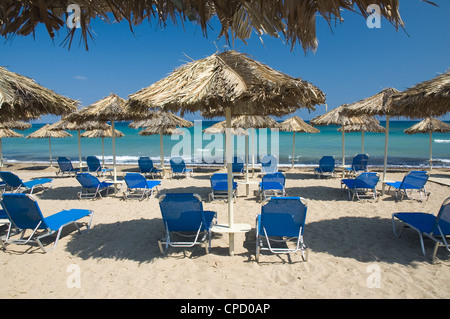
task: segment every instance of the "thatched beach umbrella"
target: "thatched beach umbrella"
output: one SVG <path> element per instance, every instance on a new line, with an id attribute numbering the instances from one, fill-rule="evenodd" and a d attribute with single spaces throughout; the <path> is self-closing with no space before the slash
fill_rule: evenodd
<path id="1" fill-rule="evenodd" d="M 149 107 L 166 111 L 181 112 L 182 117 L 185 112 L 192 112 L 201 111 L 204 117 L 211 118 L 218 116 L 225 116 L 227 129 L 226 136 L 227 171 L 228 175 L 228 224 L 224 229 L 230 233 L 230 254 L 234 255 L 234 232 L 240 231 L 234 223 L 232 180 L 232 155 L 230 134 L 232 115 L 268 115 L 283 116 L 291 113 L 300 108 L 306 108 L 314 111 L 314 105 L 325 103 L 325 96 L 321 90 L 313 85 L 299 78 L 295 78 L 274 70 L 263 64 L 252 59 L 248 56 L 234 51 L 226 51 L 192 62 L 180 67 L 165 78 L 129 96 L 128 105 L 129 112 L 145 113 Z"/>
<path id="2" fill-rule="evenodd" d="M 384 127 L 379 124 L 379 121 L 372 117 L 367 117 L 366 121 L 364 123 L 360 124 L 356 124 L 345 126 L 345 132 L 361 132 L 362 141 L 361 143 L 362 147 L 361 149 L 361 153 L 364 153 L 364 133 L 366 132 L 379 133 L 385 133 L 386 131 Z M 344 127 L 340 127 L 337 131 L 342 132 L 344 131 Z"/>
<path id="3" fill-rule="evenodd" d="M 357 124 L 363 124 L 368 119 L 367 115 L 366 117 L 347 116 L 343 111 L 347 104 L 345 104 L 331 110 L 324 114 L 313 118 L 310 122 L 311 125 L 319 126 L 338 125 L 343 127 L 342 134 L 342 166 L 345 166 L 345 134 L 346 130 L 345 129 L 347 126 L 351 126 Z"/>
<path id="4" fill-rule="evenodd" d="M 447 114 L 450 110 L 450 68 L 448 71 L 433 78 L 433 79 L 422 82 L 412 87 L 392 96 L 388 106 L 392 115 L 403 116 L 411 118 L 416 118 L 437 117 Z"/>
<path id="5" fill-rule="evenodd" d="M 32 127 L 32 125 L 33 124 L 22 121 L 11 120 L 9 121 L 0 123 L 0 127 L 1 126 L 14 130 L 24 130 L 28 129 Z"/>
<path id="6" fill-rule="evenodd" d="M 113 93 L 108 96 L 67 116 L 67 120 L 78 123 L 82 123 L 86 121 L 100 121 L 102 122 L 111 121 L 111 131 L 115 132 L 115 121 L 120 121 L 128 118 L 125 108 L 125 100 Z M 113 159 L 114 181 L 117 182 L 116 156 L 115 147 L 115 136 L 112 132 L 112 145 Z"/>
<path id="7" fill-rule="evenodd" d="M 298 133 L 319 133 L 320 131 L 312 126 L 303 121 L 300 117 L 296 116 L 294 116 L 282 122 L 279 127 L 280 131 L 293 132 L 293 139 L 292 162 L 292 168 L 294 168 L 295 154 L 295 134 Z"/>
<path id="8" fill-rule="evenodd" d="M 129 124 L 129 127 L 138 129 L 139 128 L 145 128 L 139 134 L 144 136 L 153 135 L 159 134 L 160 138 L 160 156 L 161 160 L 160 164 L 162 169 L 164 168 L 164 159 L 163 136 L 166 135 L 181 135 L 185 134 L 180 130 L 176 127 L 183 127 L 188 128 L 193 126 L 193 123 L 182 118 L 170 112 L 155 111 L 150 113 L 149 113 L 146 119 L 135 121 Z"/>
<path id="9" fill-rule="evenodd" d="M 0 167 L 4 166 L 3 165 L 3 161 L 2 142 L 2 138 L 17 137 L 23 137 L 23 135 L 16 132 L 11 129 L 8 128 L 0 125 Z"/>
<path id="10" fill-rule="evenodd" d="M 50 114 L 57 115 L 64 115 L 77 110 L 77 102 L 73 100 L 60 95 L 38 84 L 32 79 L 16 73 L 8 71 L 8 70 L 0 66 L 0 121 L 5 122 L 11 120 L 25 120 L 38 118 L 42 115 Z M 0 21 L 5 21 L 0 18 Z M 0 30 L 2 28 L 0 23 Z"/>
<path id="11" fill-rule="evenodd" d="M 388 146 L 389 134 L 389 126 L 390 116 L 397 116 L 402 115 L 394 110 L 391 106 L 391 98 L 400 92 L 394 88 L 387 88 L 372 96 L 354 103 L 347 105 L 345 112 L 349 115 L 360 115 L 381 116 L 386 115 L 385 143 L 384 157 L 383 178 L 383 183 L 386 179 Z M 385 186 L 385 182 L 382 185 L 382 194 L 384 194 Z"/>
<path id="12" fill-rule="evenodd" d="M 396 28 L 403 25 L 399 11 L 399 0 L 319 0 L 271 1 L 249 0 L 191 0 L 187 1 L 175 0 L 139 0 L 129 1 L 77 0 L 80 17 L 78 22 L 80 29 L 74 28 L 70 29 L 66 41 L 70 45 L 74 37 L 80 35 L 88 49 L 87 40 L 92 37 L 91 24 L 91 19 L 99 18 L 108 23 L 115 21 L 128 21 L 130 28 L 139 25 L 144 21 L 156 21 L 164 27 L 168 22 L 183 23 L 187 19 L 197 24 L 205 36 L 211 31 L 210 24 L 212 19 L 217 19 L 221 25 L 218 36 L 224 36 L 227 41 L 239 39 L 245 42 L 254 31 L 258 36 L 265 34 L 282 39 L 293 47 L 298 42 L 305 50 L 310 48 L 315 49 L 319 43 L 316 37 L 316 19 L 323 19 L 331 25 L 336 21 L 343 21 L 342 15 L 345 10 L 356 12 L 365 19 L 372 13 L 366 10 L 371 3 L 380 6 L 380 14 Z M 27 1 L 11 1 L 0 1 L 0 34 L 6 38 L 10 38 L 16 35 L 25 35 L 34 34 L 36 26 L 43 23 L 52 40 L 59 30 L 65 26 L 68 15 L 67 11 L 74 2 L 70 0 L 48 1 L 34 1 L 32 5 Z M 73 14 L 68 17 L 73 19 Z"/>
<path id="13" fill-rule="evenodd" d="M 108 129 L 110 126 L 105 122 L 97 121 L 89 120 L 91 121 L 76 122 L 68 120 L 67 116 L 59 121 L 52 124 L 49 130 L 59 131 L 60 130 L 73 130 L 77 131 L 78 148 L 79 158 L 79 166 L 81 171 L 82 166 L 81 143 L 81 130 L 104 129 Z"/>
<path id="14" fill-rule="evenodd" d="M 53 167 L 52 159 L 51 144 L 51 138 L 62 138 L 69 137 L 73 136 L 69 133 L 63 130 L 51 130 L 52 126 L 50 124 L 46 124 L 46 125 L 42 127 L 34 132 L 28 135 L 26 138 L 38 138 L 36 139 L 48 138 L 49 146 L 49 151 L 50 167 Z"/>
<path id="15" fill-rule="evenodd" d="M 408 135 L 421 133 L 425 134 L 429 133 L 429 147 L 430 155 L 429 159 L 430 171 L 432 168 L 432 133 L 434 132 L 445 133 L 450 132 L 450 125 L 435 118 L 429 117 L 405 130 L 404 132 Z"/>
<path id="16" fill-rule="evenodd" d="M 113 134 L 110 128 L 110 125 L 103 123 L 107 125 L 106 126 L 105 128 L 98 128 L 90 129 L 83 133 L 81 135 L 82 138 L 101 138 L 102 140 L 102 162 L 103 166 L 105 165 L 104 152 L 104 138 L 112 138 Z M 114 136 L 119 138 L 124 136 L 124 134 L 120 131 L 116 129 L 114 131 Z"/>

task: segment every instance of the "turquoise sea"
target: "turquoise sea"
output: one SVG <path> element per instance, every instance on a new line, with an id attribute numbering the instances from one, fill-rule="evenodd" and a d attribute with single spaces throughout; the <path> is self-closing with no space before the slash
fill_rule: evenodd
<path id="1" fill-rule="evenodd" d="M 222 161 L 224 148 L 223 135 L 214 135 L 202 134 L 202 129 L 209 127 L 217 121 L 196 121 L 196 126 L 182 130 L 186 133 L 182 136 L 164 136 L 164 157 L 167 162 L 171 156 L 182 155 L 186 160 L 200 164 L 218 164 Z M 397 166 L 427 166 L 429 158 L 429 134 L 406 135 L 403 131 L 418 122 L 416 121 L 390 121 L 388 165 L 392 167 Z M 295 165 L 300 166 L 315 166 L 322 155 L 333 155 L 339 165 L 342 158 L 342 134 L 337 131 L 337 126 L 319 126 L 320 133 L 312 134 L 297 133 L 295 140 Z M 118 164 L 136 164 L 139 156 L 148 156 L 158 162 L 160 158 L 160 135 L 146 136 L 139 135 L 139 130 L 129 128 L 127 122 L 116 123 L 116 128 L 126 135 L 116 139 L 116 158 Z M 26 136 L 43 126 L 45 124 L 33 124 L 32 128 L 19 132 L 25 136 L 21 138 L 2 138 L 3 157 L 9 162 L 49 162 L 49 146 L 48 139 L 25 139 Z M 290 165 L 292 156 L 292 133 L 284 132 L 271 132 L 266 129 L 256 130 L 254 136 L 255 162 L 259 162 L 259 155 L 270 153 L 278 153 L 281 165 Z M 433 133 L 432 138 L 433 159 L 435 167 L 450 167 L 450 133 Z M 67 131 L 73 135 L 68 138 L 51 138 L 52 157 L 67 156 L 77 163 L 79 157 L 77 131 Z M 378 166 L 383 165 L 385 135 L 381 133 L 364 133 L 364 152 L 370 155 L 369 165 Z M 346 133 L 345 142 L 346 164 L 350 163 L 353 156 L 361 151 L 361 133 Z M 100 138 L 81 138 L 81 151 L 82 159 L 91 154 L 102 158 L 102 143 Z M 105 156 L 105 163 L 112 163 L 112 140 L 108 137 L 104 140 Z M 234 137 L 234 147 L 238 155 L 244 155 L 245 137 Z M 381 121 L 381 125 L 385 126 L 385 122 Z"/>

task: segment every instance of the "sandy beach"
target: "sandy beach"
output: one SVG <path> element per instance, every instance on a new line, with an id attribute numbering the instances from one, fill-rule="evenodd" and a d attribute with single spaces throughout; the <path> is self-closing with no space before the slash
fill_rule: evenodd
<path id="1" fill-rule="evenodd" d="M 450 187 L 429 181 L 426 189 L 432 194 L 427 201 L 407 200 L 396 202 L 392 194 L 386 194 L 377 201 L 349 201 L 346 191 L 340 188 L 340 178 L 316 179 L 311 168 L 285 169 L 287 195 L 304 197 L 308 203 L 304 240 L 310 250 L 308 262 L 303 262 L 299 253 L 290 256 L 262 253 L 259 263 L 255 261 L 255 218 L 261 206 L 255 195 L 257 185 L 251 185 L 250 196 L 246 198 L 245 187 L 240 187 L 235 207 L 235 222 L 253 225 L 250 232 L 235 235 L 235 256 L 228 255 L 228 235 L 214 234 L 211 253 L 206 254 L 202 246 L 189 249 L 170 248 L 166 256 L 160 253 L 157 242 L 164 232 L 157 196 L 140 202 L 136 200 L 123 200 L 120 192 L 115 196 L 94 200 L 79 200 L 77 196 L 80 186 L 74 177 L 56 177 L 56 168 L 27 164 L 13 164 L 2 169 L 14 171 L 24 180 L 45 177 L 53 178 L 53 189 L 34 194 L 45 216 L 70 208 L 84 208 L 94 210 L 92 229 L 81 234 L 68 227 L 55 250 L 45 254 L 35 245 L 8 245 L 7 250 L 0 252 L 1 269 L 0 276 L 0 298 L 84 298 L 227 299 L 304 298 L 347 299 L 360 298 L 407 299 L 422 298 L 445 299 L 450 297 L 450 260 L 448 251 L 443 247 L 439 248 L 435 264 L 430 263 L 433 243 L 426 239 L 427 258 L 422 255 L 418 236 L 413 230 L 406 230 L 401 239 L 393 236 L 391 214 L 400 211 L 437 213 L 442 203 L 450 194 Z M 205 209 L 216 211 L 219 223 L 227 222 L 227 204 L 223 201 L 207 202 L 210 189 L 209 176 L 219 169 L 195 168 L 193 178 L 162 179 L 161 195 L 167 192 L 195 192 L 203 198 Z M 406 170 L 388 171 L 388 180 L 401 180 Z M 137 166 L 119 166 L 119 176 L 129 171 L 137 171 Z M 439 169 L 432 172 L 450 180 L 450 170 Z M 76 285 L 73 280 L 76 273 L 80 275 Z M 378 276 L 379 282 L 373 282 L 374 275 Z M 381 168 L 373 170 L 382 173 Z"/>

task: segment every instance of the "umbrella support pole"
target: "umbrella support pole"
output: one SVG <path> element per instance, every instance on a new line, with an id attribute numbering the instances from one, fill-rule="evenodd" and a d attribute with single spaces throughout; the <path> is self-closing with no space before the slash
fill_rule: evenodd
<path id="1" fill-rule="evenodd" d="M 231 136 L 231 108 L 227 106 L 226 111 L 226 161 L 227 173 L 228 195 L 228 224 L 231 229 L 234 223 L 234 211 L 233 204 L 234 198 L 233 198 L 232 175 L 232 159 Z M 234 233 L 230 232 L 229 235 L 229 252 L 230 256 L 234 256 Z"/>
<path id="2" fill-rule="evenodd" d="M 387 156 L 388 148 L 389 130 L 389 115 L 387 115 L 386 118 L 386 124 L 385 141 L 384 160 L 383 175 L 383 179 L 381 195 L 384 195 L 386 186 L 384 182 L 386 181 L 387 167 Z"/>

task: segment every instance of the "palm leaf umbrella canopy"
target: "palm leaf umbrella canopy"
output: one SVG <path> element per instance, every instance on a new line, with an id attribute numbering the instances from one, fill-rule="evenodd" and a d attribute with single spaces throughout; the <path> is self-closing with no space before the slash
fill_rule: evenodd
<path id="1" fill-rule="evenodd" d="M 28 129 L 32 127 L 32 125 L 31 123 L 27 123 L 22 121 L 11 120 L 6 122 L 0 123 L 0 126 L 2 126 L 6 127 L 10 129 L 24 130 Z"/>
<path id="2" fill-rule="evenodd" d="M 313 111 L 315 105 L 325 103 L 325 95 L 319 88 L 299 78 L 295 78 L 274 70 L 263 64 L 252 59 L 248 56 L 234 51 L 225 51 L 187 64 L 180 67 L 163 79 L 129 96 L 128 105 L 129 112 L 146 113 L 149 106 L 165 111 L 181 112 L 182 117 L 185 112 L 193 112 L 200 111 L 204 117 L 225 116 L 227 129 L 226 146 L 228 182 L 228 224 L 224 227 L 229 233 L 230 245 L 229 250 L 230 254 L 234 255 L 234 232 L 241 231 L 234 222 L 232 183 L 232 155 L 230 133 L 232 115 L 269 115 L 282 116 L 287 115 L 300 108 L 306 108 Z M 246 229 L 251 226 L 245 225 Z"/>
<path id="3" fill-rule="evenodd" d="M 44 138 L 48 138 L 49 144 L 49 151 L 50 167 L 53 167 L 52 157 L 51 144 L 51 138 L 62 138 L 69 137 L 73 136 L 69 133 L 63 130 L 52 130 L 52 126 L 50 124 L 46 124 L 46 125 L 37 130 L 26 137 L 27 139 L 32 138 L 36 138 L 40 139 Z"/>
<path id="4" fill-rule="evenodd" d="M 429 133 L 429 143 L 430 159 L 429 158 L 430 171 L 432 168 L 432 133 L 434 132 L 445 133 L 450 132 L 450 125 L 435 118 L 429 117 L 420 122 L 405 130 L 404 132 L 409 135 L 422 133 L 425 134 Z"/>
<path id="5" fill-rule="evenodd" d="M 241 0 L 147 0 L 125 1 L 90 0 L 76 0 L 79 11 L 79 24 L 81 31 L 81 37 L 88 50 L 88 39 L 94 37 L 90 28 L 91 19 L 99 18 L 107 23 L 126 20 L 131 29 L 147 20 L 151 21 L 155 19 L 161 26 L 165 26 L 168 22 L 185 24 L 186 19 L 199 25 L 205 37 L 211 31 L 210 24 L 212 20 L 217 18 L 221 26 L 218 37 L 224 37 L 229 43 L 231 39 L 240 39 L 245 42 L 253 32 L 260 36 L 264 34 L 281 38 L 292 47 L 297 43 L 301 44 L 304 50 L 317 48 L 318 42 L 316 35 L 316 17 L 324 18 L 331 26 L 333 21 L 343 21 L 342 16 L 343 10 L 357 12 L 365 19 L 372 13 L 366 11 L 369 4 L 379 5 L 381 16 L 388 20 L 397 29 L 403 25 L 399 10 L 399 0 L 301 0 L 279 1 Z M 73 4 L 73 0 L 36 1 L 31 4 L 29 1 L 3 0 L 0 4 L 0 34 L 6 38 L 16 35 L 25 35 L 34 34 L 36 26 L 43 23 L 49 35 L 53 40 L 58 30 L 65 26 L 68 16 L 67 12 L 69 5 Z M 76 33 L 77 28 L 72 28 L 64 42 L 70 46 Z"/>
<path id="6" fill-rule="evenodd" d="M 312 126 L 303 121 L 300 117 L 296 116 L 295 116 L 283 121 L 280 125 L 280 131 L 293 132 L 293 140 L 292 163 L 292 168 L 294 168 L 295 154 L 295 134 L 298 133 L 319 133 L 320 131 Z"/>
<path id="7" fill-rule="evenodd" d="M 103 166 L 105 165 L 104 152 L 104 138 L 112 138 L 113 134 L 110 127 L 107 123 L 101 122 L 98 123 L 103 123 L 107 126 L 100 128 L 94 128 L 86 130 L 85 132 L 80 135 L 83 138 L 101 138 L 102 140 L 102 162 Z M 115 128 L 114 135 L 116 137 L 122 137 L 125 135 L 120 131 L 116 129 Z"/>
<path id="8" fill-rule="evenodd" d="M 379 133 L 385 133 L 386 131 L 384 127 L 379 124 L 379 121 L 372 117 L 368 117 L 364 124 L 356 124 L 350 125 L 343 127 L 341 127 L 337 130 L 342 133 L 345 129 L 345 132 L 361 132 L 362 140 L 362 144 L 361 153 L 364 153 L 364 133 L 366 132 Z"/>
<path id="9" fill-rule="evenodd" d="M 81 136 L 81 130 L 103 129 L 107 129 L 111 127 L 105 122 L 99 121 L 90 121 L 76 122 L 68 120 L 67 116 L 57 122 L 53 123 L 49 129 L 54 131 L 65 130 L 73 130 L 77 131 L 78 146 L 79 160 L 79 164 L 80 170 L 82 169 Z"/>
<path id="10" fill-rule="evenodd" d="M 2 138 L 17 137 L 23 137 L 23 135 L 16 132 L 11 129 L 6 127 L 2 125 L 0 125 L 0 167 L 4 166 L 3 165 L 3 161 L 2 142 Z"/>
<path id="11" fill-rule="evenodd" d="M 83 108 L 76 112 L 69 114 L 66 119 L 78 123 L 82 123 L 86 121 L 100 121 L 102 122 L 111 121 L 111 131 L 115 132 L 115 121 L 120 121 L 128 118 L 125 108 L 125 100 L 113 93 L 108 96 L 90 105 Z M 116 158 L 115 145 L 115 136 L 113 132 L 112 137 L 113 166 L 114 174 L 114 182 L 118 181 L 117 180 Z"/>
<path id="12" fill-rule="evenodd" d="M 154 135 L 159 134 L 160 138 L 160 158 L 161 168 L 164 168 L 164 154 L 163 135 L 181 135 L 185 134 L 180 130 L 176 127 L 184 127 L 188 128 L 193 126 L 193 123 L 182 118 L 170 112 L 155 111 L 148 114 L 146 119 L 135 121 L 129 124 L 129 127 L 138 129 L 139 128 L 144 128 L 144 130 L 140 131 L 139 134 L 145 136 Z"/>
<path id="13" fill-rule="evenodd" d="M 77 110 L 77 103 L 76 101 L 60 95 L 38 84 L 32 79 L 27 77 L 7 70 L 0 66 L 0 121 L 5 122 L 11 120 L 25 120 L 38 118 L 42 115 L 50 114 L 57 115 L 64 115 Z M 0 29 L 2 28 L 0 22 Z"/>
<path id="14" fill-rule="evenodd" d="M 450 68 L 448 71 L 433 78 L 433 79 L 422 82 L 404 91 L 394 95 L 390 99 L 388 107 L 393 115 L 403 116 L 411 118 L 417 118 L 438 117 L 447 114 L 450 110 Z"/>
<path id="15" fill-rule="evenodd" d="M 319 126 L 338 125 L 343 127 L 342 134 L 342 166 L 345 166 L 345 129 L 347 126 L 358 125 L 363 125 L 366 121 L 370 121 L 368 116 L 347 116 L 344 111 L 347 105 L 344 104 L 340 106 L 312 119 L 310 122 L 311 125 Z"/>

